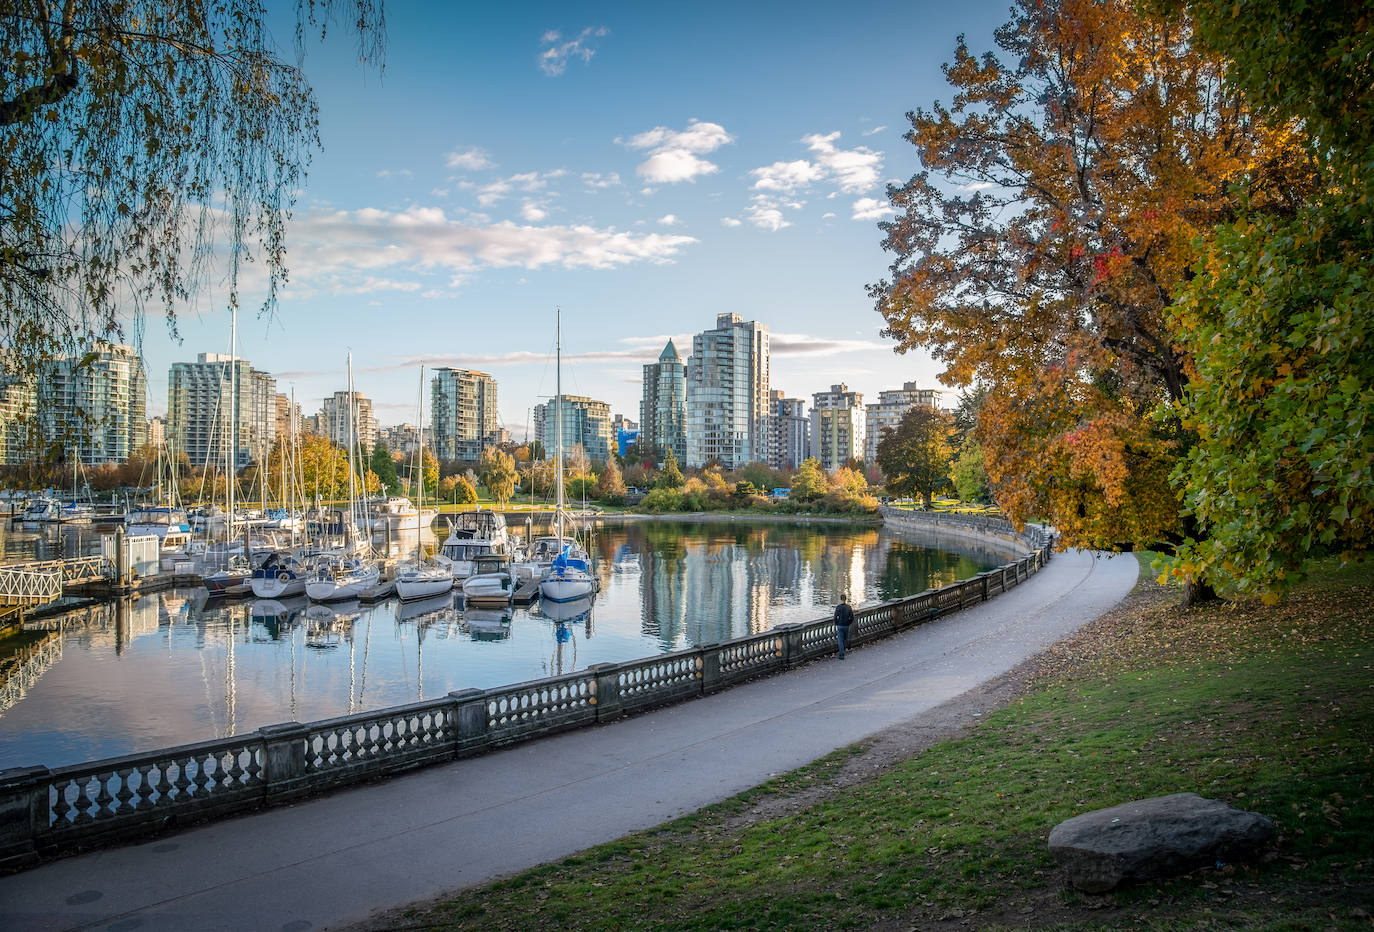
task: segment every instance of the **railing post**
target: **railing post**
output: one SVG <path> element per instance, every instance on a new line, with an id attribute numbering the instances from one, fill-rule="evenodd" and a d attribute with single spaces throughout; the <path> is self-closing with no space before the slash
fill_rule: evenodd
<path id="1" fill-rule="evenodd" d="M 46 830 L 50 770 L 42 765 L 0 770 L 0 869 L 11 870 L 28 866 L 37 860 L 36 839 L 40 829 Z"/>
<path id="2" fill-rule="evenodd" d="M 482 690 L 470 688 L 451 692 L 447 695 L 455 704 L 455 740 L 456 750 L 461 754 L 464 750 L 481 745 L 486 741 L 488 719 L 486 693 Z"/>
<path id="3" fill-rule="evenodd" d="M 717 643 L 710 643 L 698 646 L 701 660 L 701 690 L 703 695 L 711 693 L 720 688 L 720 681 L 721 677 L 720 666 L 721 645 Z"/>
<path id="4" fill-rule="evenodd" d="M 306 765 L 306 740 L 309 730 L 297 721 L 261 727 L 259 731 L 264 743 L 264 790 L 266 799 L 269 803 L 301 793 L 306 787 L 307 780 Z"/>
<path id="5" fill-rule="evenodd" d="M 605 722 L 614 720 L 622 715 L 622 708 L 619 687 L 619 672 L 622 666 L 617 663 L 601 663 L 589 667 L 589 671 L 595 676 L 595 705 L 597 722 Z"/>
<path id="6" fill-rule="evenodd" d="M 800 623 L 791 623 L 778 626 L 774 629 L 782 639 L 782 665 L 784 669 L 802 661 L 803 649 L 802 632 L 805 626 Z"/>

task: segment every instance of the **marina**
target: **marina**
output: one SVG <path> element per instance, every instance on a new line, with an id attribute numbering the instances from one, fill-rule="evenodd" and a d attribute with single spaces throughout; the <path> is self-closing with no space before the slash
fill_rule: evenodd
<path id="1" fill-rule="evenodd" d="M 104 602 L 29 623 L 10 648 L 0 706 L 0 762 L 12 767 L 40 761 L 50 766 L 242 733 L 281 721 L 309 721 L 446 695 L 453 690 L 492 687 L 725 640 L 827 615 L 841 593 L 868 604 L 969 577 L 1006 561 L 1006 553 L 954 541 L 947 549 L 914 544 L 885 529 L 844 524 L 648 521 L 596 527 L 589 549 L 600 589 L 591 600 L 519 604 L 531 594 L 526 580 L 510 606 L 468 606 L 456 590 L 433 599 L 313 604 L 307 599 L 212 599 L 203 587 L 181 587 L 124 600 Z"/>

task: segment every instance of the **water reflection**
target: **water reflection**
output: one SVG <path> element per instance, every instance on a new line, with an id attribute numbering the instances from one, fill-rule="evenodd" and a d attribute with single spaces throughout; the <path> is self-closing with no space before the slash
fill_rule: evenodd
<path id="1" fill-rule="evenodd" d="M 306 599 L 210 601 L 203 590 L 176 591 L 94 606 L 30 624 L 29 630 L 0 644 L 0 767 L 69 763 L 237 733 L 284 721 L 309 721 L 435 697 L 463 688 L 503 685 L 712 642 L 827 615 L 842 592 L 860 606 L 963 578 L 1006 561 L 1008 555 L 946 542 L 926 547 L 870 526 L 655 522 L 600 527 L 590 541 L 601 590 L 592 600 L 526 607 L 467 608 L 456 593 L 412 603 L 311 605 Z"/>

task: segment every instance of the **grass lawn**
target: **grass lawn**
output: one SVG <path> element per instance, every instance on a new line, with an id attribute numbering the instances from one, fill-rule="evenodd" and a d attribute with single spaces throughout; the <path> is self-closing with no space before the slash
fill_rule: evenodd
<path id="1" fill-rule="evenodd" d="M 513 878 L 392 915 L 379 927 L 426 929 L 1000 929 L 1369 929 L 1374 908 L 1374 694 L 1372 690 L 1374 573 L 1368 565 L 1328 569 L 1279 606 L 1221 605 L 1183 614 L 1174 594 L 1145 581 L 1122 607 L 1027 666 L 1017 696 L 958 738 L 857 769 L 874 742 L 856 745 L 709 809 Z M 1085 811 L 1184 790 L 1268 814 L 1280 825 L 1277 844 L 1251 864 L 1226 864 L 1177 879 L 1092 897 L 1068 891 L 1046 848 L 1046 836 L 1055 823 Z"/>

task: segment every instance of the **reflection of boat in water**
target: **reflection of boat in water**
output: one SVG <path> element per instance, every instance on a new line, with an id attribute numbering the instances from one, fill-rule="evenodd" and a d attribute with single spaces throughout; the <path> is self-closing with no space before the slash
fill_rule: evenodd
<path id="1" fill-rule="evenodd" d="M 302 612 L 307 624 L 305 639 L 305 646 L 318 649 L 332 649 L 338 646 L 342 637 L 351 634 L 352 625 L 359 615 L 362 608 L 357 599 L 330 605 L 311 603 Z"/>
<path id="2" fill-rule="evenodd" d="M 396 616 L 398 621 L 407 621 L 431 614 L 453 610 L 453 595 L 451 591 L 447 591 L 435 596 L 422 599 L 408 600 L 398 600 Z"/>
<path id="3" fill-rule="evenodd" d="M 539 613 L 544 617 L 562 624 L 580 621 L 592 611 L 592 597 L 588 595 L 576 599 L 558 602 L 541 599 L 539 603 Z"/>
<path id="4" fill-rule="evenodd" d="M 637 572 L 641 569 L 639 554 L 628 544 L 622 544 L 617 550 L 613 563 L 613 570 L 618 573 Z"/>
<path id="5" fill-rule="evenodd" d="M 302 595 L 279 599 L 259 599 L 252 602 L 250 610 L 252 622 L 281 626 L 286 626 L 298 619 L 310 604 L 308 598 Z"/>
<path id="6" fill-rule="evenodd" d="M 510 635 L 512 612 L 509 607 L 489 607 L 487 608 L 468 608 L 464 610 L 462 619 L 474 640 L 496 640 L 505 639 Z"/>

